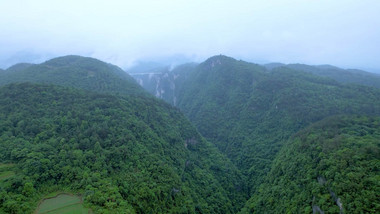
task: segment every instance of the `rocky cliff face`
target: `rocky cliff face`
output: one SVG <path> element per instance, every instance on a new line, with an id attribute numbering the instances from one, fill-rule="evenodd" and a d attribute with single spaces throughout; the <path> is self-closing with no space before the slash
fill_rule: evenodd
<path id="1" fill-rule="evenodd" d="M 178 105 L 177 104 L 177 97 L 183 82 L 187 79 L 188 74 L 193 70 L 196 65 L 193 63 L 189 64 L 185 64 L 173 69 L 167 68 L 163 69 L 157 72 L 134 73 L 130 73 L 130 75 L 144 88 L 150 93 L 159 98 L 164 100 L 174 106 Z"/>

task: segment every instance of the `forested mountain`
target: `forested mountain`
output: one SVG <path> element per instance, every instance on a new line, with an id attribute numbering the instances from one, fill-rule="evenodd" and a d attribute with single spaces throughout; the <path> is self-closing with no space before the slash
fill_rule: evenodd
<path id="1" fill-rule="evenodd" d="M 32 213 L 40 199 L 47 193 L 55 191 L 65 191 L 81 193 L 85 203 L 98 213 L 234 213 L 245 204 L 247 190 L 241 174 L 231 162 L 212 144 L 204 140 L 182 114 L 178 110 L 146 93 L 126 74 L 116 67 L 94 59 L 74 56 L 52 59 L 45 63 L 7 72 L 0 81 L 4 84 L 11 82 L 39 82 L 10 84 L 0 87 L 0 212 L 13 213 Z"/>
<path id="2" fill-rule="evenodd" d="M 181 87 L 186 80 L 189 74 L 196 68 L 197 64 L 193 63 L 183 64 L 172 69 L 167 68 L 169 67 L 159 67 L 155 66 L 151 70 L 147 69 L 139 69 L 139 65 L 136 69 L 127 70 L 128 73 L 144 88 L 153 95 L 164 100 L 169 103 L 175 106 L 178 104 L 178 92 L 181 91 Z M 264 65 L 268 73 L 274 69 L 278 69 L 282 67 L 304 72 L 311 73 L 318 76 L 330 78 L 342 83 L 352 83 L 360 85 L 364 85 L 373 87 L 380 88 L 380 75 L 356 69 L 343 69 L 329 65 L 320 65 L 314 66 L 302 64 L 269 63 Z"/>
<path id="3" fill-rule="evenodd" d="M 344 117 L 340 116 L 327 118 L 301 131 L 291 138 L 283 147 L 273 162 L 272 168 L 265 182 L 260 188 L 259 193 L 247 203 L 245 213 L 318 213 L 322 212 L 327 213 L 380 213 L 380 185 L 379 180 L 380 158 L 380 117 Z"/>
<path id="4" fill-rule="evenodd" d="M 14 82 L 30 82 L 60 85 L 70 87 L 81 88 L 87 90 L 105 93 L 136 94 L 147 95 L 133 79 L 121 69 L 114 65 L 105 63 L 93 58 L 77 56 L 65 56 L 63 57 L 55 58 L 44 63 L 36 65 L 22 63 L 11 67 L 2 74 L 0 74 L 0 85 L 8 84 Z"/>
<path id="5" fill-rule="evenodd" d="M 365 86 L 345 84 L 327 77 L 318 76 L 308 71 L 281 66 L 274 66 L 270 69 L 255 64 L 237 60 L 224 56 L 214 56 L 190 70 L 178 88 L 176 105 L 190 120 L 204 137 L 213 143 L 246 175 L 250 190 L 251 200 L 256 199 L 258 187 L 265 181 L 267 173 L 272 169 L 272 162 L 290 137 L 297 132 L 313 123 L 333 115 L 380 115 L 380 90 L 375 88 Z"/>
<path id="6" fill-rule="evenodd" d="M 118 67 L 90 58 L 75 56 L 60 57 L 38 65 L 28 64 L 19 64 L 0 72 L 0 171 L 0 213 L 32 213 L 40 199 L 50 192 L 65 191 L 82 194 L 85 204 L 93 209 L 94 213 L 238 213 L 337 213 L 379 212 L 378 194 L 380 187 L 379 178 L 380 90 L 367 83 L 345 84 L 350 81 L 334 78 L 334 74 L 323 75 L 305 66 L 292 66 L 277 64 L 263 66 L 220 55 L 212 57 L 200 64 L 186 64 L 170 70 L 166 68 L 159 73 L 133 74 L 137 81 L 152 94 L 163 99 L 171 105 L 157 99 L 147 93 L 127 74 Z M 334 69 L 329 66 L 322 66 L 317 69 Z"/>
<path id="7" fill-rule="evenodd" d="M 269 171 L 271 162 L 284 143 L 291 135 L 304 127 L 325 117 L 337 114 L 380 114 L 380 91 L 376 89 L 362 86 L 342 85 L 332 80 L 315 76 L 307 73 L 284 68 L 280 68 L 267 72 L 263 67 L 221 56 L 211 58 L 201 65 L 188 78 L 179 97 L 178 106 L 184 113 L 196 126 L 202 135 L 212 142 L 235 163 L 238 168 L 247 175 L 253 192 L 265 174 Z"/>
<path id="8" fill-rule="evenodd" d="M 22 70 L 30 67 L 34 65 L 35 64 L 27 63 L 19 63 L 17 64 L 16 64 L 12 66 L 7 69 L 8 72 L 12 72 Z"/>
<path id="9" fill-rule="evenodd" d="M 319 76 L 329 77 L 339 82 L 346 83 L 352 83 L 380 88 L 380 75 L 378 74 L 370 73 L 365 71 L 354 69 L 342 69 L 334 66 L 328 65 L 323 65 L 313 66 L 301 64 L 289 64 L 287 65 L 279 63 L 273 63 L 264 65 L 264 66 L 270 70 L 274 68 L 285 67 L 300 71 L 309 72 Z"/>

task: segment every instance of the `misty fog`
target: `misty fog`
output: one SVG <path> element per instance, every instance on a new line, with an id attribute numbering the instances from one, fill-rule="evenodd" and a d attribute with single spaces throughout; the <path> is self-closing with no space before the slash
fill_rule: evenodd
<path id="1" fill-rule="evenodd" d="M 71 54 L 93 57 L 115 64 L 125 69 L 134 65 L 139 61 L 147 61 L 162 62 L 168 64 L 192 61 L 199 62 L 213 55 L 222 54 L 249 61 L 260 63 L 278 62 L 285 63 L 330 64 L 346 68 L 359 68 L 371 71 L 380 70 L 380 50 L 377 46 L 380 42 L 380 2 L 375 0 L 364 1 L 342 0 L 333 1 L 325 0 L 317 1 L 295 0 L 262 1 L 254 0 L 188 1 L 184 0 L 172 1 L 167 0 L 161 1 L 146 0 L 138 1 L 102 1 L 98 0 L 73 1 L 23 0 L 19 1 L 0 1 L 0 28 L 0 68 L 6 68 L 18 62 L 27 62 L 38 63 L 54 57 Z"/>

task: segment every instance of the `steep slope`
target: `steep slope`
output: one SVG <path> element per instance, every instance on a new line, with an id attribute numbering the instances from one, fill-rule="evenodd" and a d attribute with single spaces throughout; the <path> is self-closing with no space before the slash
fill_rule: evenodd
<path id="1" fill-rule="evenodd" d="M 313 66 L 301 64 L 288 64 L 288 65 L 277 63 L 266 64 L 265 67 L 271 70 L 271 69 L 281 67 L 285 67 L 300 71 L 309 72 L 319 76 L 328 77 L 342 83 L 352 83 L 380 88 L 380 75 L 359 70 L 355 69 L 343 69 L 333 66 L 329 65 L 325 65 Z"/>
<path id="2" fill-rule="evenodd" d="M 319 211 L 326 213 L 380 213 L 380 207 L 379 199 L 380 195 L 379 171 L 380 165 L 380 118 L 362 117 L 331 117 L 315 124 L 301 131 L 292 137 L 276 158 L 266 181 L 260 188 L 259 193 L 249 201 L 243 213 L 320 213 Z"/>
<path id="3" fill-rule="evenodd" d="M 205 62 L 199 65 L 189 76 L 182 89 L 179 93 L 179 101 L 178 106 L 190 119 L 197 127 L 198 129 L 206 138 L 211 139 L 217 144 L 221 151 L 225 151 L 225 145 L 218 140 L 228 140 L 228 135 L 241 120 L 239 114 L 243 103 L 247 101 L 254 85 L 265 76 L 264 69 L 254 64 L 240 62 L 228 57 L 222 56 L 217 56 L 209 59 Z"/>
<path id="4" fill-rule="evenodd" d="M 159 71 L 146 73 L 130 73 L 131 76 L 145 89 L 150 93 L 158 98 L 162 99 L 174 106 L 177 106 L 178 93 L 189 75 L 195 68 L 197 64 L 193 63 L 189 63 L 178 66 L 172 70 L 165 68 Z"/>
<path id="5" fill-rule="evenodd" d="M 332 115 L 341 114 L 380 114 L 380 90 L 364 86 L 344 85 L 330 79 L 316 76 L 311 74 L 282 67 L 267 71 L 264 67 L 223 56 L 215 56 L 202 63 L 188 77 L 179 96 L 178 106 L 181 110 L 195 125 L 202 135 L 212 142 L 224 153 L 228 156 L 243 173 L 247 175 L 252 195 L 270 169 L 272 161 L 287 139 L 293 134 L 312 123 Z"/>
<path id="6" fill-rule="evenodd" d="M 26 64 L 20 64 L 11 67 L 1 76 L 0 85 L 2 85 L 14 82 L 30 82 L 59 85 L 78 88 L 102 93 L 137 94 L 143 96 L 147 95 L 133 79 L 132 77 L 116 66 L 92 58 L 77 56 L 65 56 L 63 57 L 55 58 L 44 63 L 36 65 Z"/>
<path id="7" fill-rule="evenodd" d="M 96 212 L 127 213 L 232 213 L 245 202 L 241 193 L 244 189 L 241 177 L 234 166 L 211 144 L 204 140 L 180 112 L 164 102 L 142 96 L 125 96 L 121 99 L 115 96 L 93 93 L 88 91 L 52 86 L 25 83 L 10 85 L 0 88 L 0 162 L 15 164 L 15 175 L 0 181 L 0 212 L 15 213 L 31 213 L 36 201 L 43 195 L 51 191 L 64 190 L 82 193 L 86 204 L 90 205 Z"/>

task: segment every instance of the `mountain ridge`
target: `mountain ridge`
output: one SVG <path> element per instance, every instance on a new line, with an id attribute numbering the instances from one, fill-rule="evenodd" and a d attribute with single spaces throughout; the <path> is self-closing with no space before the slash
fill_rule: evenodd
<path id="1" fill-rule="evenodd" d="M 325 76 L 302 70 L 284 66 L 279 66 L 269 70 L 259 65 L 223 56 L 214 56 L 192 69 L 177 89 L 177 106 L 190 120 L 205 138 L 216 145 L 220 151 L 227 155 L 237 167 L 246 175 L 250 190 L 249 196 L 255 199 L 260 186 L 265 180 L 272 167 L 272 162 L 291 136 L 306 127 L 327 117 L 341 114 L 345 115 L 360 114 L 369 116 L 380 114 L 380 90 L 370 86 L 355 84 L 347 84 Z"/>
<path id="2" fill-rule="evenodd" d="M 0 178 L 0 211 L 15 213 L 31 212 L 35 203 L 46 193 L 63 189 L 83 194 L 85 202 L 98 212 L 106 211 L 139 213 L 148 212 L 183 212 L 234 213 L 243 206 L 246 199 L 246 188 L 242 176 L 235 166 L 210 143 L 203 138 L 179 110 L 148 94 L 127 75 L 124 79 L 117 75 L 124 75 L 121 70 L 96 60 L 74 56 L 52 59 L 44 63 L 15 71 L 1 77 L 0 98 L 0 128 L 1 160 L 14 163 L 17 170 L 12 177 L 4 181 Z M 107 88 L 95 87 L 85 84 L 88 79 L 90 83 L 95 84 L 99 81 Z M 23 79 L 21 74 L 34 73 Z M 113 75 L 97 76 L 96 72 Z M 89 72 L 94 72 L 94 78 L 88 76 Z M 114 85 L 109 79 L 117 79 Z M 132 90 L 128 86 L 139 86 Z M 25 185 L 29 189 L 21 192 Z M 112 74 L 115 68 L 118 74 Z M 23 206 L 14 206 L 18 203 Z"/>
<path id="3" fill-rule="evenodd" d="M 283 213 L 289 212 L 298 213 L 324 212 L 333 213 L 358 213 L 362 212 L 375 213 L 380 211 L 377 200 L 379 185 L 376 181 L 376 169 L 379 165 L 379 146 L 377 140 L 380 136 L 379 123 L 379 117 L 348 116 L 335 116 L 327 118 L 315 123 L 292 136 L 276 158 L 266 180 L 260 188 L 259 194 L 248 202 L 242 213 L 260 213 L 264 212 Z"/>
<path id="4" fill-rule="evenodd" d="M 117 66 L 92 58 L 73 55 L 69 55 L 52 59 L 40 64 L 36 64 L 28 66 L 20 66 L 14 67 L 5 73 L 1 74 L 0 85 L 2 85 L 13 82 L 31 82 L 52 84 L 80 88 L 87 90 L 111 93 L 134 94 L 140 94 L 140 96 L 150 96 L 142 90 L 140 86 L 136 83 L 134 79 Z"/>
<path id="5" fill-rule="evenodd" d="M 270 63 L 264 65 L 267 69 L 271 70 L 280 67 L 287 67 L 296 70 L 308 72 L 312 73 L 316 75 L 321 76 L 328 77 L 343 83 L 351 83 L 370 86 L 380 88 L 380 75 L 378 74 L 365 71 L 357 69 L 343 69 L 335 66 L 329 65 L 317 65 L 295 64 Z"/>
<path id="6" fill-rule="evenodd" d="M 348 84 L 342 79 L 333 78 L 320 72 L 341 69 L 327 65 L 320 66 L 272 64 L 267 67 L 221 55 L 212 56 L 200 64 L 185 64 L 171 69 L 167 67 L 162 69 L 161 73 L 133 75 L 137 82 L 118 67 L 92 58 L 70 55 L 52 59 L 37 65 L 17 65 L 0 74 L 0 157 L 8 163 L 16 163 L 14 175 L 4 182 L 0 176 L 0 211 L 23 213 L 41 194 L 64 187 L 83 194 L 85 201 L 98 212 L 109 211 L 139 213 L 263 213 L 268 212 L 279 213 L 316 212 L 377 211 L 375 200 L 378 184 L 372 181 L 378 177 L 367 167 L 366 157 L 376 167 L 379 160 L 377 152 L 380 146 L 376 143 L 380 110 L 380 89 L 368 86 L 368 82 Z M 354 181 L 365 172 L 371 173 L 363 180 L 373 186 L 365 194 L 368 198 L 356 198 L 360 192 Z M 358 167 L 364 169 L 358 173 L 348 159 L 359 154 Z M 349 176 L 351 188 L 344 188 L 342 179 L 333 175 Z M 335 156 L 339 156 L 349 164 L 346 168 L 357 174 L 347 174 L 342 164 Z M 14 206 L 18 198 L 23 201 L 24 207 Z M 323 165 L 316 167 L 310 167 L 314 160 Z M 60 174 L 56 172 L 57 165 L 63 170 Z M 147 94 L 138 83 L 152 94 Z M 345 156 L 345 151 L 350 151 L 351 156 Z M 166 101 L 157 100 L 153 95 Z"/>

